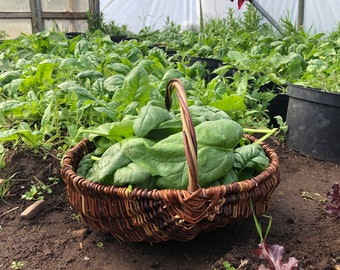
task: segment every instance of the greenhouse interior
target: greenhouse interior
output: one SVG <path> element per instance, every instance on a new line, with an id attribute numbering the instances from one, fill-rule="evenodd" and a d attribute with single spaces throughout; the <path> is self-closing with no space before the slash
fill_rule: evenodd
<path id="1" fill-rule="evenodd" d="M 0 170 L 0 269 L 16 269 L 173 270 L 340 270 L 340 52 L 340 0 L 313 1 L 309 0 L 157 0 L 124 1 L 118 0 L 0 0 Z"/>

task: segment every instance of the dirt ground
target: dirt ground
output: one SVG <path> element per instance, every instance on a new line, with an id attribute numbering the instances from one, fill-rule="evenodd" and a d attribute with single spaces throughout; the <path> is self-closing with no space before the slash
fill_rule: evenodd
<path id="1" fill-rule="evenodd" d="M 111 235 L 94 231 L 81 222 L 78 215 L 68 204 L 64 191 L 65 185 L 62 180 L 51 187 L 53 193 L 45 196 L 45 207 L 34 219 L 24 219 L 19 215 L 33 202 L 21 199 L 21 195 L 28 191 L 33 183 L 40 181 L 49 184 L 48 177 L 58 177 L 60 161 L 49 154 L 46 159 L 40 154 L 17 149 L 7 155 L 7 167 L 0 171 L 0 179 L 6 179 L 14 174 L 9 191 L 0 203 L 0 269 L 15 269 L 11 262 L 16 262 L 17 269 L 104 269 L 131 270 L 157 269 L 168 270 L 193 270 L 223 269 L 222 262 L 227 261 L 239 269 L 256 269 L 262 262 L 252 252 L 260 241 L 252 219 L 229 225 L 210 233 L 202 233 L 191 241 L 182 243 L 172 242 L 151 245 L 147 243 L 119 243 Z M 283 261 L 287 263 L 288 257 L 296 257 L 304 269 L 338 270 L 340 266 L 340 219 L 325 213 L 327 192 L 331 190 L 333 182 L 340 181 L 340 163 L 319 161 L 302 155 L 281 145 L 276 145 L 270 139 L 268 143 L 274 147 L 280 159 L 281 183 L 272 195 L 270 206 L 266 214 L 273 216 L 273 223 L 267 239 L 268 244 L 279 244 L 285 248 L 286 254 Z M 264 228 L 267 220 L 264 216 L 260 220 Z M 85 229 L 83 234 L 77 234 L 81 229 Z M 20 268 L 20 262 L 24 265 Z"/>

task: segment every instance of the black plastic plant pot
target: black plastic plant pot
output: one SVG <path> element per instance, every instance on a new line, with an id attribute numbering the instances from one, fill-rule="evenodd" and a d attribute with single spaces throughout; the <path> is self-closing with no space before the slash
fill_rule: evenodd
<path id="1" fill-rule="evenodd" d="M 175 50 L 165 50 L 165 51 L 167 55 L 167 57 L 171 57 L 176 55 L 177 53 L 177 51 Z"/>
<path id="2" fill-rule="evenodd" d="M 308 88 L 296 85 L 288 85 L 288 93 L 289 99 L 286 122 L 288 126 L 288 131 L 286 135 L 286 143 L 289 148 L 296 150 L 305 155 L 310 156 L 316 159 L 327 161 L 340 161 L 340 126 L 339 122 L 340 118 L 340 94 L 321 91 L 320 89 Z"/>
<path id="3" fill-rule="evenodd" d="M 192 57 L 191 57 L 190 58 L 190 65 L 194 64 L 194 63 L 199 61 L 203 63 L 204 63 L 206 69 L 207 69 L 212 72 L 213 71 L 217 68 L 221 66 L 223 64 L 222 60 L 211 58 Z"/>
<path id="4" fill-rule="evenodd" d="M 177 54 L 177 51 L 175 50 L 169 49 L 167 48 L 167 44 L 165 43 L 157 43 L 152 46 L 148 48 L 150 48 L 150 49 L 154 48 L 158 48 L 164 50 L 166 52 L 167 56 L 167 57 L 171 57 Z"/>
<path id="5" fill-rule="evenodd" d="M 134 37 L 130 37 L 122 35 L 111 35 L 110 37 L 111 41 L 118 43 L 122 41 L 128 40 L 132 40 L 134 39 L 138 40 L 138 39 Z"/>
<path id="6" fill-rule="evenodd" d="M 280 85 L 274 82 L 271 81 L 259 87 L 259 92 L 263 93 L 266 92 L 270 92 L 276 94 L 276 95 L 270 102 L 268 106 L 268 114 L 270 118 L 269 126 L 272 126 L 277 128 L 280 126 L 275 118 L 277 116 L 281 116 L 282 120 L 286 122 L 286 117 L 288 108 L 289 96 L 285 93 L 283 93 L 283 89 L 287 89 L 287 85 L 283 84 L 284 85 Z"/>
<path id="7" fill-rule="evenodd" d="M 268 108 L 268 114 L 270 118 L 270 120 L 269 125 L 275 127 L 279 127 L 279 125 L 276 120 L 275 117 L 280 115 L 285 123 L 287 114 L 288 107 L 289 97 L 287 94 L 281 93 L 282 94 L 277 94 L 270 102 Z"/>
<path id="8" fill-rule="evenodd" d="M 189 63 L 190 66 L 194 64 L 196 62 L 201 62 L 204 66 L 207 71 L 208 71 L 206 77 L 204 78 L 208 81 L 211 81 L 215 76 L 216 78 L 216 74 L 213 74 L 212 72 L 219 67 L 220 67 L 223 65 L 223 61 L 218 59 L 211 58 L 207 58 L 195 57 L 190 56 Z"/>

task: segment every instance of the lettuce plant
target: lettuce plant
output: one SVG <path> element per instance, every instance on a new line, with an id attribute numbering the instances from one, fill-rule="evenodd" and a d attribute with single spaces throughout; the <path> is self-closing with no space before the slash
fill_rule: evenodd
<path id="1" fill-rule="evenodd" d="M 258 245 L 258 249 L 254 250 L 253 253 L 259 257 L 261 259 L 263 259 L 267 261 L 269 265 L 269 268 L 268 268 L 262 264 L 259 266 L 258 270 L 301 270 L 301 267 L 299 267 L 299 261 L 295 258 L 294 257 L 290 257 L 287 263 L 282 263 L 282 259 L 285 252 L 284 247 L 279 245 L 271 245 L 271 246 L 266 244 L 264 240 Z"/>
<path id="2" fill-rule="evenodd" d="M 265 235 L 263 237 L 261 225 L 256 217 L 255 212 L 253 208 L 252 201 L 250 201 L 250 205 L 252 210 L 254 220 L 257 231 L 260 237 L 260 242 L 257 249 L 252 252 L 260 258 L 268 262 L 269 268 L 262 264 L 258 267 L 258 270 L 303 270 L 299 265 L 299 261 L 294 257 L 290 257 L 287 263 L 282 263 L 283 256 L 285 253 L 284 247 L 279 245 L 266 245 L 266 239 L 271 227 L 272 221 L 272 217 L 266 216 L 269 220 L 269 221 Z"/>
<path id="3" fill-rule="evenodd" d="M 339 183 L 335 182 L 332 186 L 332 191 L 327 192 L 327 196 L 330 202 L 330 204 L 326 206 L 326 212 L 330 214 L 335 215 L 338 217 L 340 217 L 340 188 Z"/>

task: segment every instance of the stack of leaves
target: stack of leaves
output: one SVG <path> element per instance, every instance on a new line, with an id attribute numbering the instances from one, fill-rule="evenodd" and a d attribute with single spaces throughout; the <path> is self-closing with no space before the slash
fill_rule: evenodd
<path id="1" fill-rule="evenodd" d="M 91 180 L 105 185 L 126 186 L 163 189 L 186 189 L 188 185 L 188 166 L 185 154 L 180 114 L 176 112 L 170 112 L 158 102 L 151 101 L 141 109 L 138 116 L 128 116 L 119 122 L 82 131 L 89 134 L 89 138 L 95 141 L 98 147 L 94 153 L 87 154 L 80 162 L 77 173 Z M 201 187 L 206 187 L 226 184 L 250 178 L 259 173 L 269 166 L 269 160 L 260 145 L 250 143 L 242 138 L 243 130 L 241 126 L 221 110 L 205 106 L 193 105 L 189 107 L 195 129 L 198 148 L 198 182 Z"/>

